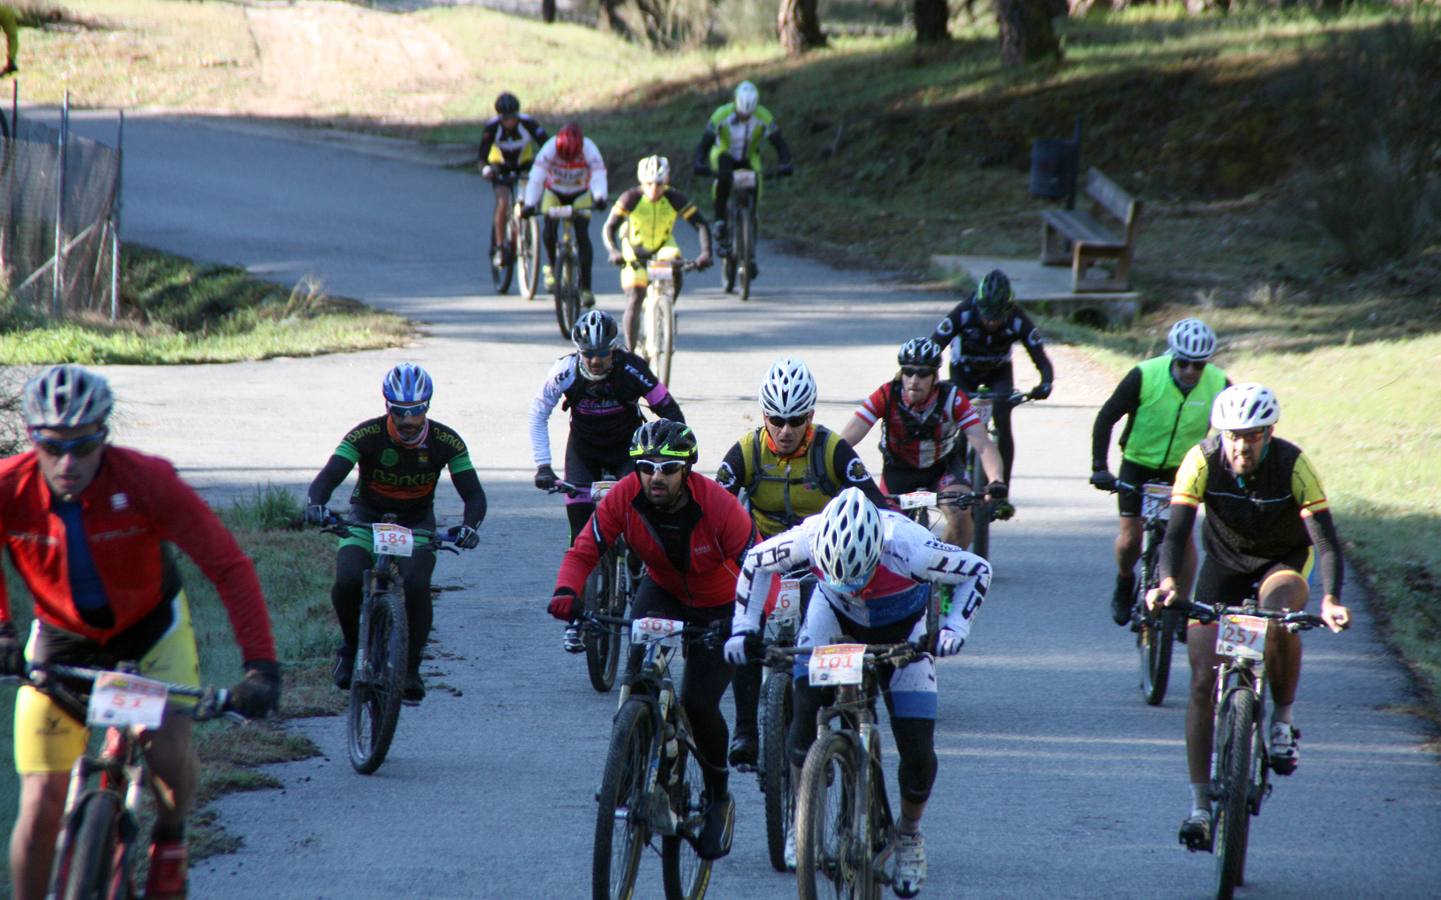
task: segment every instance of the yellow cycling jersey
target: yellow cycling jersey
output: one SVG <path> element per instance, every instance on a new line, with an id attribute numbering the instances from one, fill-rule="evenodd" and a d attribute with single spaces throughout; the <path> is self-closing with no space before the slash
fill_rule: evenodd
<path id="1" fill-rule="evenodd" d="M 680 192 L 668 187 L 657 201 L 650 201 L 640 187 L 627 190 L 618 198 L 611 211 L 611 218 L 625 221 L 626 241 L 638 249 L 653 253 L 671 242 L 674 226 L 678 217 L 690 222 L 697 214 L 696 206 Z"/>

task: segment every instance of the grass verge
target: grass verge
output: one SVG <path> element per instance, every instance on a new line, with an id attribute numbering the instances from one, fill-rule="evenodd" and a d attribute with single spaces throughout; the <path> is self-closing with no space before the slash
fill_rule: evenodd
<path id="1" fill-rule="evenodd" d="M 251 278 L 243 269 L 227 266 L 207 266 L 154 250 L 129 245 L 122 250 L 121 317 L 115 322 L 98 315 L 56 321 L 16 305 L 0 303 L 0 364 L 25 365 L 66 362 L 86 364 L 165 364 L 233 362 L 287 356 L 305 356 L 403 345 L 415 336 L 412 324 L 396 315 L 371 309 L 356 301 L 326 295 L 318 284 L 305 282 L 290 290 Z"/>

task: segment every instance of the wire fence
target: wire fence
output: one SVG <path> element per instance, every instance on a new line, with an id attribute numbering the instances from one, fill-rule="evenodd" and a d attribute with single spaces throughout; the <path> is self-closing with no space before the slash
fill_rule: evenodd
<path id="1" fill-rule="evenodd" d="M 56 127 L 18 117 L 12 110 L 8 117 L 0 113 L 0 252 L 0 288 L 13 312 L 52 318 L 103 315 L 113 319 L 118 311 L 118 202 L 121 172 L 121 149 L 70 133 L 68 97 Z"/>

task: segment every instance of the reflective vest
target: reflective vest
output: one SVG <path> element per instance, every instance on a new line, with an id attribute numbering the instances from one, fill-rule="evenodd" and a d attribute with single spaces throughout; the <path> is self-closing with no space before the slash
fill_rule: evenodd
<path id="1" fill-rule="evenodd" d="M 1226 387 L 1227 375 L 1216 365 L 1207 365 L 1195 387 L 1184 395 L 1171 375 L 1172 358 L 1168 353 L 1139 363 L 1142 380 L 1139 403 L 1123 448 L 1123 458 L 1149 468 L 1164 469 L 1178 466 L 1188 450 L 1207 436 L 1210 413 L 1216 396 Z"/>

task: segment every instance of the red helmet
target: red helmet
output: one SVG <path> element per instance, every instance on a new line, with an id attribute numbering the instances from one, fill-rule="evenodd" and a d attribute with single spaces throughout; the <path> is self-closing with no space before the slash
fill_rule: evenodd
<path id="1" fill-rule="evenodd" d="M 583 149 L 583 136 L 580 126 L 575 123 L 569 123 L 560 130 L 556 137 L 556 150 L 560 157 L 567 160 L 574 160 L 580 157 Z"/>

